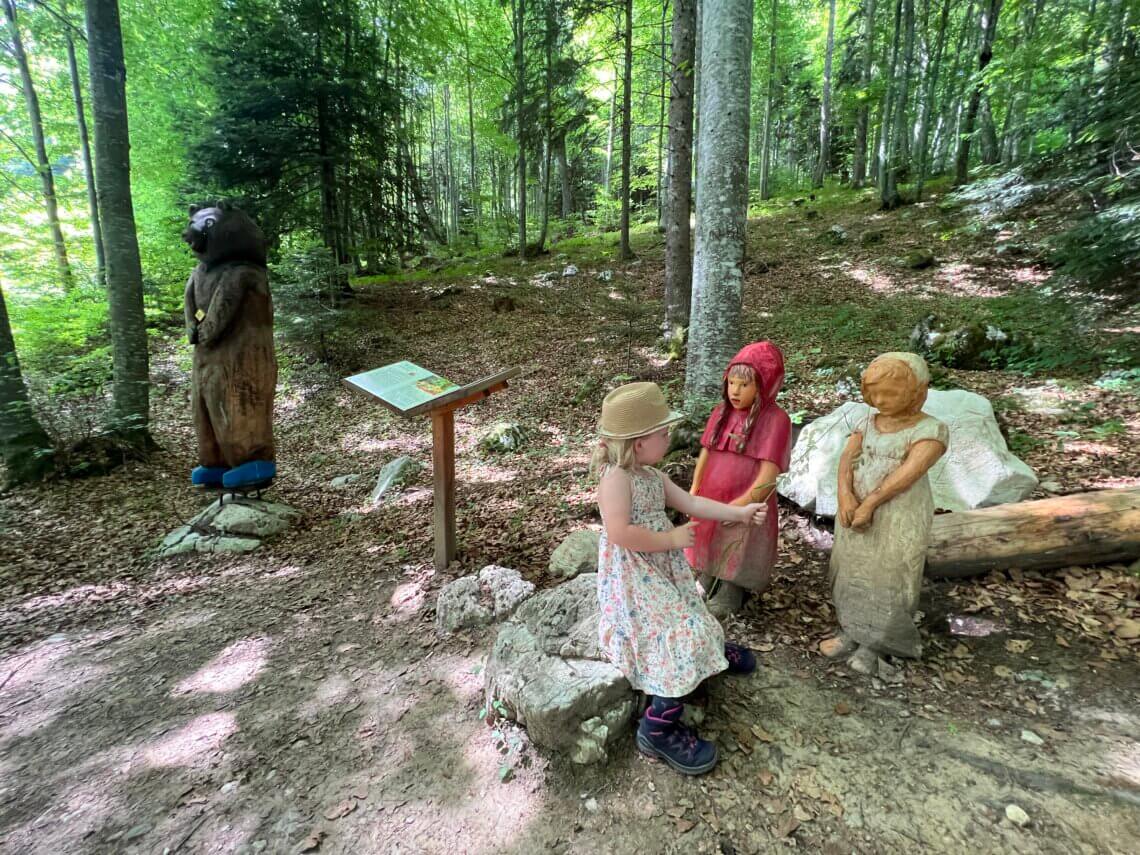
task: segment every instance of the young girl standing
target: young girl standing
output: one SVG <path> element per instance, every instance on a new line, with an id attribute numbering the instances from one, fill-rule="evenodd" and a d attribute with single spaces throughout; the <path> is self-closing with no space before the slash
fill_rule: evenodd
<path id="1" fill-rule="evenodd" d="M 762 501 L 768 509 L 764 524 L 753 528 L 725 527 L 710 520 L 697 524 L 693 546 L 685 552 L 706 590 L 710 590 L 709 609 L 714 615 L 724 616 L 741 608 L 745 590 L 762 591 L 768 586 L 777 555 L 778 515 L 775 488 L 777 474 L 787 470 L 791 451 L 791 422 L 786 412 L 774 402 L 784 380 L 784 362 L 780 349 L 767 340 L 747 344 L 726 366 L 722 387 L 723 400 L 711 413 L 701 440 L 702 447 L 694 473 L 691 494 L 740 506 Z"/>
<path id="2" fill-rule="evenodd" d="M 747 648 L 725 643 L 721 626 L 709 613 L 682 550 L 693 543 L 693 522 L 674 528 L 664 512 L 667 506 L 696 517 L 746 525 L 762 523 L 767 509 L 761 503 L 733 506 L 691 496 L 653 466 L 665 456 L 669 447 L 669 426 L 682 417 L 669 409 L 659 386 L 643 382 L 621 386 L 605 396 L 599 425 L 600 441 L 590 468 L 601 476 L 597 495 L 604 526 L 599 548 L 598 594 L 600 606 L 599 637 L 602 648 L 635 688 L 653 697 L 637 731 L 637 745 L 644 754 L 661 758 L 680 773 L 699 774 L 715 767 L 718 749 L 680 723 L 684 698 L 705 679 L 720 672 L 748 673 L 755 669 L 755 657 Z"/>

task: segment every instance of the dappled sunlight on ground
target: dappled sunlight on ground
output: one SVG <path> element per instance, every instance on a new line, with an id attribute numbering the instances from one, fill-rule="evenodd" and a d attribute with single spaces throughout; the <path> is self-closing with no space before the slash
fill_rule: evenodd
<path id="1" fill-rule="evenodd" d="M 903 290 L 905 286 L 897 282 L 883 272 L 863 267 L 849 267 L 843 271 L 846 276 L 878 293 L 895 293 Z"/>
<path id="2" fill-rule="evenodd" d="M 1064 444 L 1066 452 L 1081 455 L 1089 455 L 1097 457 L 1103 457 L 1115 455 L 1120 450 L 1115 446 L 1100 442 L 1067 439 Z"/>
<path id="3" fill-rule="evenodd" d="M 234 691 L 257 677 L 265 665 L 271 642 L 267 637 L 245 639 L 234 643 L 227 647 L 194 674 L 182 680 L 172 691 L 172 695 L 199 693 L 222 693 Z"/>
<path id="4" fill-rule="evenodd" d="M 141 749 L 147 764 L 157 767 L 192 766 L 201 764 L 218 750 L 226 740 L 239 729 L 234 714 L 227 712 L 216 712 L 197 716 L 186 724 Z"/>

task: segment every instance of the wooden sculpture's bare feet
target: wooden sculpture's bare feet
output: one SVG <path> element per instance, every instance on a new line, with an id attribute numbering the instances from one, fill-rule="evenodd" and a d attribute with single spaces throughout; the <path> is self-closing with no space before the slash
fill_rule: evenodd
<path id="1" fill-rule="evenodd" d="M 849 637 L 842 633 L 836 636 L 836 637 L 822 641 L 819 645 L 819 650 L 825 657 L 835 659 L 846 656 L 853 652 L 857 647 L 857 643 Z"/>

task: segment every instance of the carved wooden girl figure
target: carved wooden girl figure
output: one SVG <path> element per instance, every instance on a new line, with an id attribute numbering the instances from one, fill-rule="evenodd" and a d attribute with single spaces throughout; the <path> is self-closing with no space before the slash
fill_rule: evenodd
<path id="1" fill-rule="evenodd" d="M 694 545 L 685 553 L 703 585 L 711 594 L 707 607 L 719 617 L 740 609 L 745 590 L 762 591 L 769 583 L 776 556 L 778 533 L 778 518 L 775 491 L 776 476 L 787 469 L 791 450 L 791 421 L 775 401 L 784 379 L 784 362 L 780 349 L 767 340 L 746 345 L 731 361 L 725 371 L 722 387 L 723 401 L 712 412 L 701 440 L 702 447 L 693 478 L 691 494 L 740 506 L 764 501 L 768 511 L 763 525 L 753 527 L 725 526 L 714 520 L 702 520 L 696 528 Z"/>
<path id="2" fill-rule="evenodd" d="M 850 656 L 850 666 L 861 673 L 878 674 L 882 654 L 917 658 L 922 651 L 914 620 L 935 508 L 927 472 L 948 448 L 947 425 L 922 412 L 929 383 L 929 372 L 925 362 L 915 354 L 894 352 L 878 356 L 862 374 L 863 399 L 874 408 L 853 431 L 840 459 L 835 539 L 830 566 L 834 603 L 842 632 L 837 637 L 821 643 L 820 650 L 829 657 Z"/>

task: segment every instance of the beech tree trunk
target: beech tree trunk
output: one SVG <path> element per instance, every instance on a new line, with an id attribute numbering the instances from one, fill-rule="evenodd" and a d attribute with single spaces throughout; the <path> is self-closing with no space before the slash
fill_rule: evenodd
<path id="1" fill-rule="evenodd" d="M 60 13 L 64 21 L 69 70 L 83 162 L 96 260 L 96 280 L 100 287 L 106 286 L 106 264 L 101 223 L 99 213 L 87 122 L 82 93 L 70 16 L 68 15 L 66 2 L 61 2 Z"/>
<path id="2" fill-rule="evenodd" d="M 52 444 L 32 411 L 22 376 L 2 289 L 0 289 L 0 455 L 7 469 L 9 483 L 23 483 L 43 477 L 52 467 Z"/>
<path id="3" fill-rule="evenodd" d="M 914 0 L 902 0 L 903 12 L 906 31 L 902 73 L 896 87 L 897 95 L 892 117 L 894 126 L 892 130 L 889 144 L 885 182 L 881 201 L 884 209 L 895 208 L 902 201 L 898 189 L 899 175 L 906 165 L 906 154 L 907 122 L 910 78 L 913 62 L 915 25 L 914 18 Z"/>
<path id="4" fill-rule="evenodd" d="M 561 133 L 556 143 L 555 153 L 558 160 L 561 194 L 561 215 L 563 219 L 571 217 L 573 210 L 573 196 L 569 165 L 566 147 L 566 134 Z"/>
<path id="5" fill-rule="evenodd" d="M 35 89 L 17 21 L 14 0 L 3 0 L 3 7 L 8 26 L 11 51 L 18 67 L 35 150 L 35 158 L 32 162 L 41 180 L 42 194 L 56 262 L 60 286 L 66 291 L 72 290 L 74 282 L 59 219 L 57 199 L 53 174 L 47 152 L 39 99 Z"/>
<path id="6" fill-rule="evenodd" d="M 760 200 L 767 200 L 771 198 L 772 192 L 771 169 L 772 157 L 772 134 L 773 114 L 776 92 L 776 57 L 778 22 L 778 8 L 779 0 L 772 0 L 770 18 L 770 32 L 768 66 L 768 81 L 765 105 L 760 176 Z M 875 0 L 868 0 L 873 4 Z"/>
<path id="7" fill-rule="evenodd" d="M 829 7 L 828 28 L 821 105 L 819 158 L 813 176 L 813 187 L 822 187 L 827 169 L 830 155 L 831 93 L 832 64 L 833 60 L 836 7 L 836 0 L 830 0 Z"/>
<path id="8" fill-rule="evenodd" d="M 992 58 L 992 50 L 1003 0 L 984 0 L 979 19 L 980 41 L 976 82 L 971 95 L 960 137 L 955 174 L 955 184 L 960 186 L 969 182 L 969 162 L 971 142 L 975 129 L 975 125 L 985 88 L 984 72 Z"/>
<path id="9" fill-rule="evenodd" d="M 865 41 L 860 84 L 862 94 L 856 117 L 852 172 L 852 186 L 857 189 L 863 187 L 867 176 L 867 156 L 868 134 L 871 103 L 868 91 L 872 77 L 874 34 L 874 21 L 876 0 L 866 0 L 864 24 L 864 37 Z"/>
<path id="10" fill-rule="evenodd" d="M 517 172 L 518 226 L 519 258 L 525 258 L 527 250 L 526 237 L 527 233 L 526 212 L 526 160 L 524 118 L 525 90 L 526 86 L 525 29 L 526 0 L 512 0 L 512 22 L 514 38 L 515 86 L 515 115 L 518 138 Z"/>
<path id="11" fill-rule="evenodd" d="M 668 132 L 667 192 L 665 274 L 665 333 L 669 335 L 675 327 L 688 327 L 690 314 L 692 274 L 690 218 L 691 214 L 694 57 L 696 22 L 696 0 L 675 0 L 673 17 Z"/>
<path id="12" fill-rule="evenodd" d="M 632 26 L 633 0 L 625 0 L 623 101 L 622 112 L 622 200 L 619 256 L 622 261 L 633 259 L 633 254 L 630 244 L 631 171 L 632 121 Z"/>
<path id="13" fill-rule="evenodd" d="M 924 98 L 917 136 L 918 142 L 918 172 L 915 191 L 915 202 L 921 200 L 929 162 L 928 143 L 930 117 L 936 113 L 935 107 L 941 63 L 947 32 L 951 0 L 943 0 L 943 4 L 938 29 L 937 39 L 926 84 L 926 93 Z"/>
<path id="14" fill-rule="evenodd" d="M 117 0 L 86 0 L 86 16 L 95 138 L 95 176 L 107 258 L 107 283 L 113 363 L 111 430 L 130 444 L 148 446 L 149 397 L 148 350 L 141 269 L 130 184 L 129 139 L 123 52 Z"/>
<path id="15" fill-rule="evenodd" d="M 740 320 L 748 188 L 749 114 L 753 12 L 752 0 L 703 0 L 698 168 L 700 178 L 693 274 L 693 303 L 687 359 L 685 396 L 687 403 L 719 397 L 722 370 L 740 345 Z"/>

